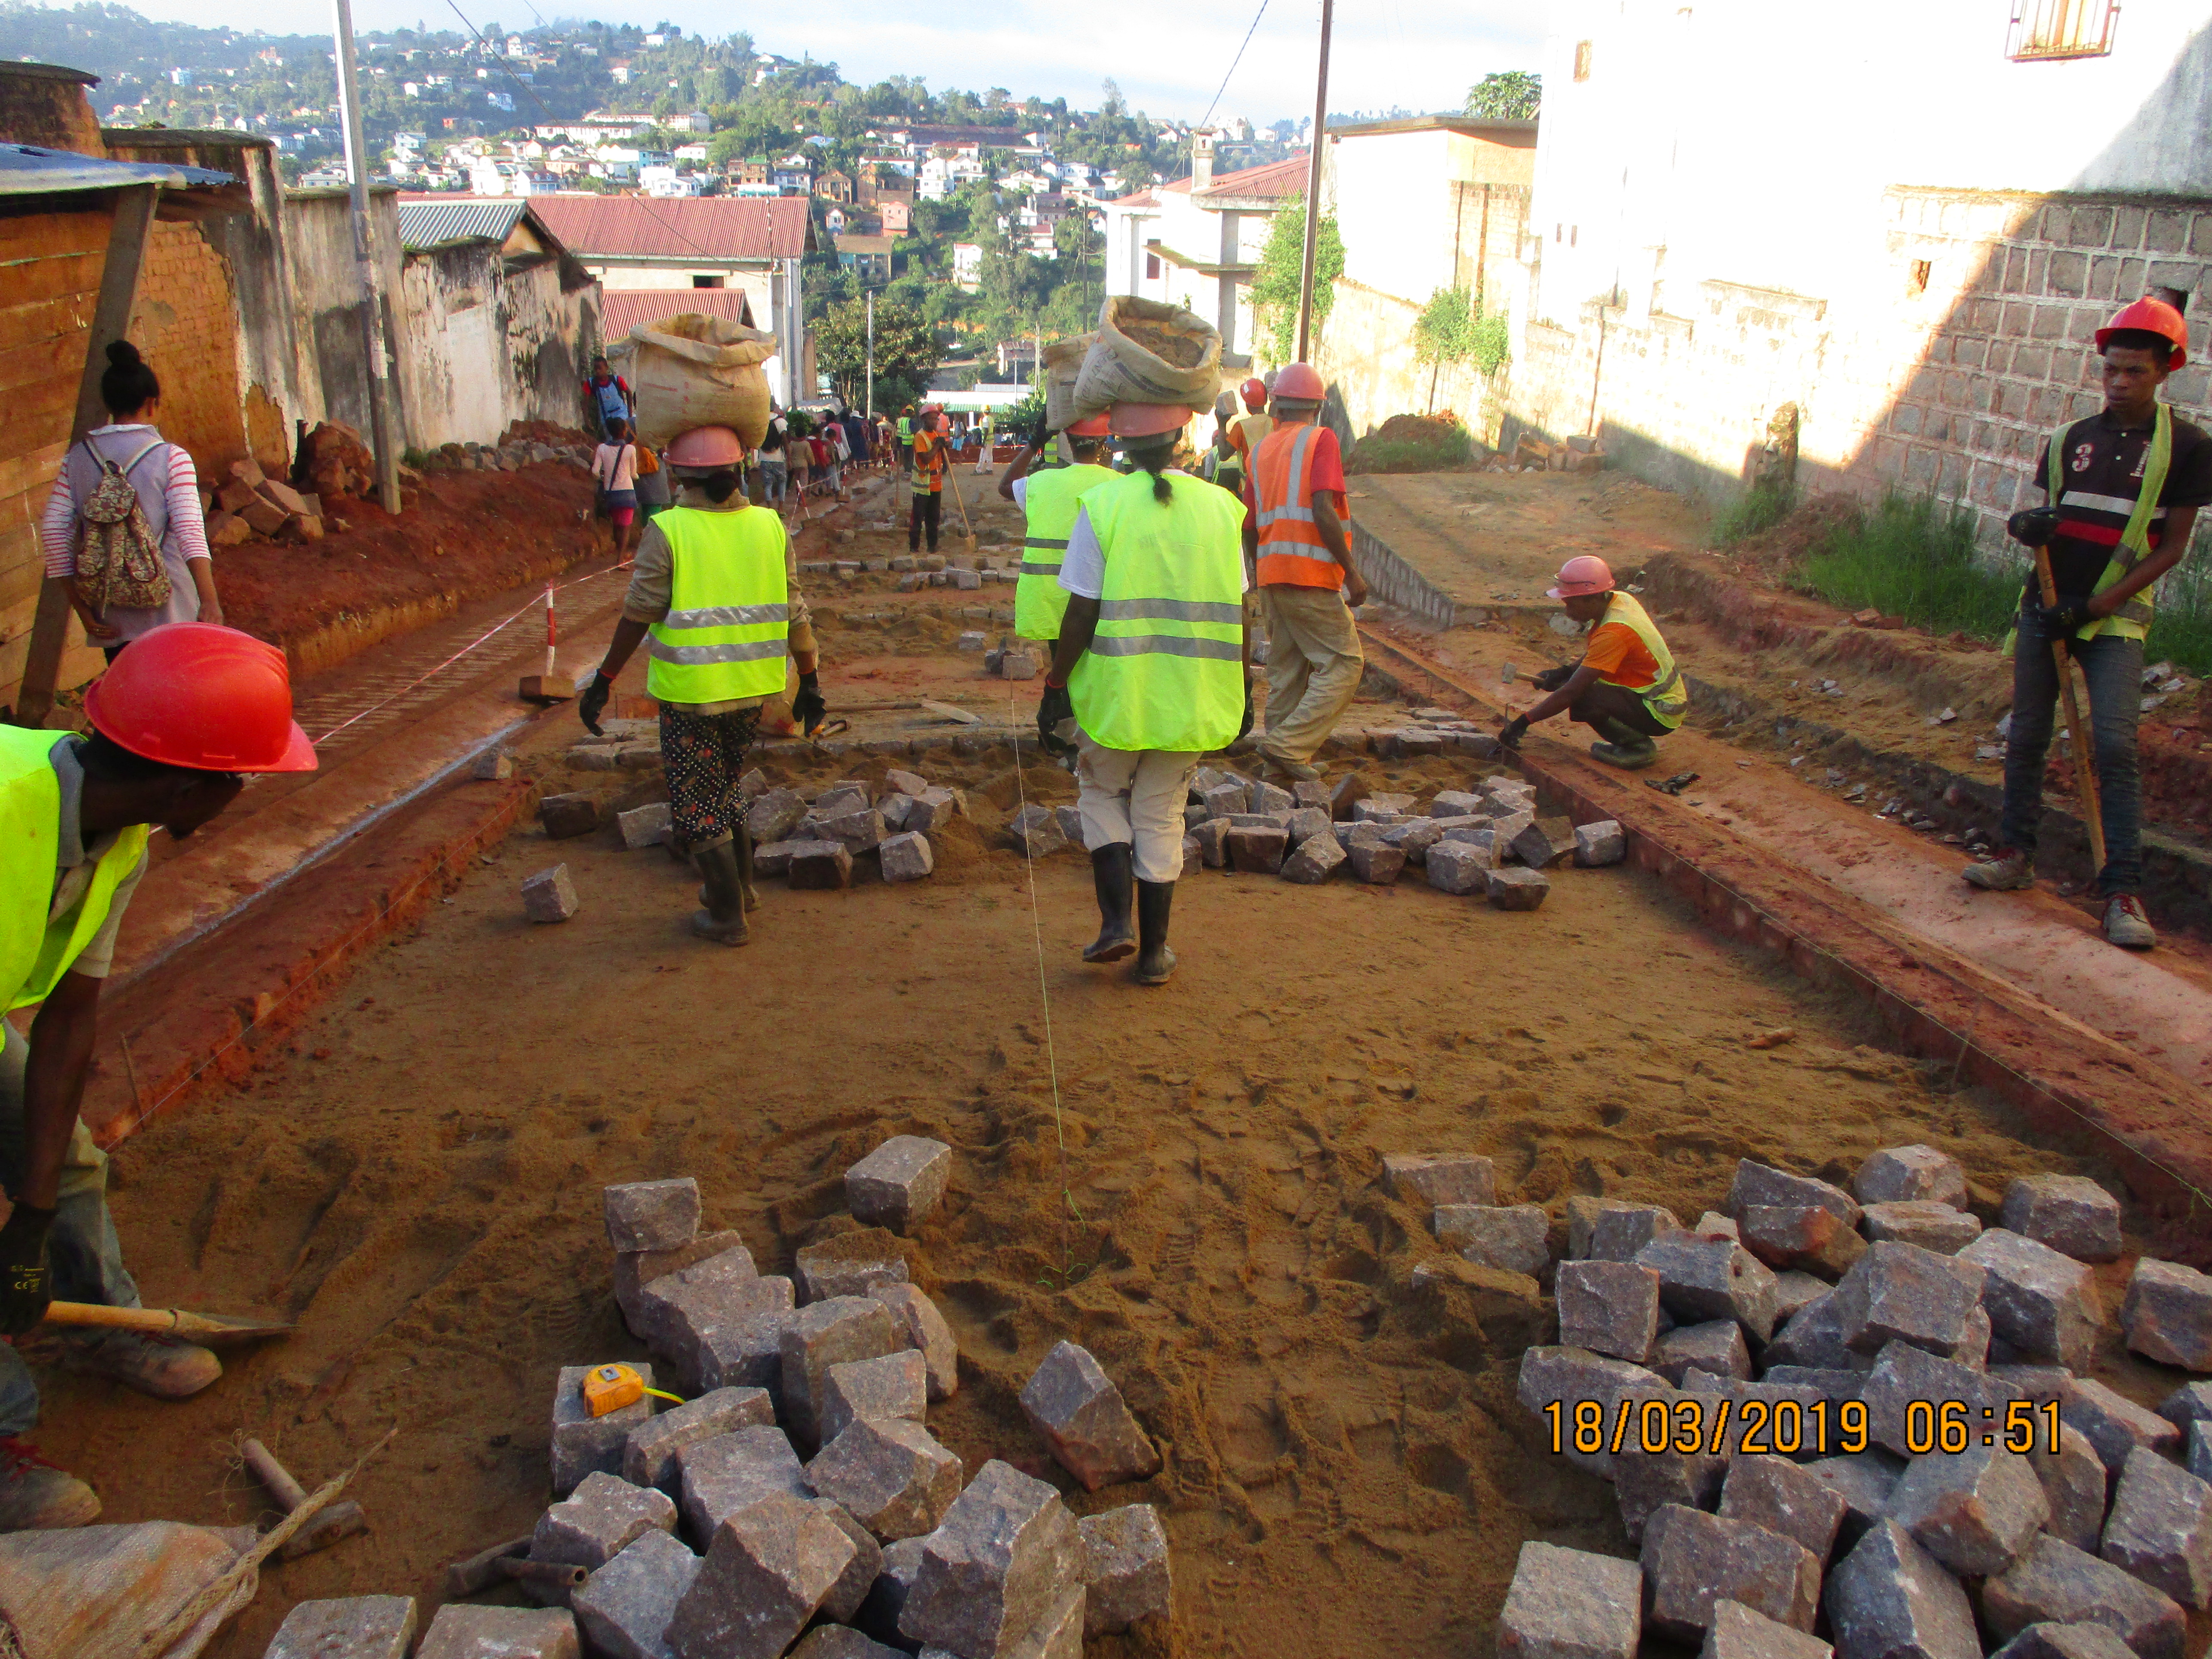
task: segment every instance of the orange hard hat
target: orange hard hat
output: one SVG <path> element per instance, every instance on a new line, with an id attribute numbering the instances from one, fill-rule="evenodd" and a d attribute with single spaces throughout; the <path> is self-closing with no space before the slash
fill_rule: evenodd
<path id="1" fill-rule="evenodd" d="M 1255 377 L 1246 379 L 1241 388 L 1241 394 L 1248 408 L 1255 411 L 1264 407 L 1269 390 L 1261 380 Z"/>
<path id="2" fill-rule="evenodd" d="M 745 447 L 734 430 L 726 426 L 705 426 L 687 430 L 678 435 L 666 447 L 665 458 L 671 466 L 689 470 L 713 471 L 742 465 Z"/>
<path id="3" fill-rule="evenodd" d="M 1279 369 L 1273 385 L 1273 397 L 1279 401 L 1321 403 L 1326 397 L 1326 389 L 1322 379 L 1312 367 L 1304 362 L 1293 362 Z"/>
<path id="4" fill-rule="evenodd" d="M 1570 558 L 1563 564 L 1555 580 L 1557 585 L 1547 590 L 1547 597 L 1556 599 L 1590 595 L 1610 592 L 1616 586 L 1613 574 L 1605 561 L 1594 556 L 1577 556 Z"/>
<path id="5" fill-rule="evenodd" d="M 1177 404 L 1147 404 L 1118 401 L 1111 405 L 1106 416 L 1112 435 L 1127 438 L 1139 438 L 1176 432 L 1194 417 L 1189 408 Z"/>
<path id="6" fill-rule="evenodd" d="M 159 626 L 135 640 L 86 691 L 84 710 L 94 730 L 134 754 L 164 764 L 208 771 L 251 773 L 308 771 L 318 766 L 312 743 L 295 720 L 286 658 L 279 648 L 238 630 L 214 623 L 179 622 Z"/>
<path id="7" fill-rule="evenodd" d="M 2147 295 L 2124 307 L 2094 333 L 2095 343 L 2101 352 L 2114 332 L 2127 331 L 2148 332 L 2162 337 L 2172 343 L 2167 367 L 2169 370 L 2180 369 L 2187 361 L 2188 327 L 2180 312 L 2166 301 Z"/>
<path id="8" fill-rule="evenodd" d="M 1063 429 L 1071 437 L 1101 437 L 1111 434 L 1112 428 L 1108 416 L 1102 412 L 1077 420 Z"/>

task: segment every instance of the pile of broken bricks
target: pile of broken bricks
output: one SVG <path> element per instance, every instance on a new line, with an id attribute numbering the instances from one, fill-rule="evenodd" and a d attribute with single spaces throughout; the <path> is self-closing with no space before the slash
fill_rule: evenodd
<path id="1" fill-rule="evenodd" d="M 1742 1161 L 1723 1208 L 1686 1228 L 1668 1209 L 1579 1196 L 1566 1201 L 1565 1259 L 1553 1260 L 1548 1218 L 1534 1205 L 1498 1206 L 1486 1158 L 1395 1157 L 1385 1176 L 1398 1196 L 1432 1205 L 1436 1235 L 1476 1264 L 1539 1279 L 1556 1297 L 1559 1341 L 1525 1352 L 1517 1390 L 1545 1447 L 1613 1484 L 1635 1561 L 1534 1541 L 1524 1544 L 1497 1632 L 1498 1651 L 1514 1659 L 1633 1659 L 1645 1634 L 1702 1646 L 1709 1659 L 2185 1659 L 2186 1612 L 2212 1604 L 2212 1382 L 2188 1382 L 2150 1411 L 2088 1375 L 2109 1335 L 2157 1364 L 2212 1374 L 2212 1278 L 2177 1262 L 2136 1261 L 2113 1329 L 2091 1267 L 2122 1256 L 2119 1205 L 2094 1181 L 2055 1174 L 2013 1180 L 1990 1227 L 1968 1209 L 1966 1176 L 1942 1152 L 1918 1145 L 1876 1152 L 1858 1170 L 1850 1188 Z"/>
<path id="2" fill-rule="evenodd" d="M 1588 867 L 1620 863 L 1626 854 L 1626 834 L 1613 819 L 1576 825 L 1563 817 L 1539 816 L 1533 785 L 1507 775 L 1487 776 L 1468 790 L 1439 790 L 1422 806 L 1413 793 L 1373 793 L 1358 772 L 1329 782 L 1300 782 L 1286 788 L 1223 769 L 1202 765 L 1194 772 L 1186 810 L 1183 875 L 1210 868 L 1273 875 L 1301 885 L 1326 883 L 1340 870 L 1362 884 L 1391 885 L 1412 866 L 1422 869 L 1431 887 L 1447 894 L 1485 896 L 1503 910 L 1534 910 L 1542 904 L 1551 887 L 1547 871 L 1568 861 Z M 1007 832 L 1016 850 L 1032 859 L 1085 843 L 1079 809 L 1032 805 L 1014 815 Z"/>
<path id="3" fill-rule="evenodd" d="M 855 859 L 874 858 L 883 880 L 894 884 L 925 879 L 935 870 L 934 839 L 951 819 L 966 812 L 964 792 L 933 785 L 916 773 L 893 768 L 879 787 L 865 778 L 843 779 L 808 795 L 789 787 L 770 786 L 757 768 L 745 774 L 738 785 L 754 847 L 754 872 L 757 878 L 783 878 L 793 890 L 845 889 L 852 884 Z M 534 872 L 521 884 L 526 912 L 534 922 L 565 922 L 580 906 L 565 862 Z M 595 830 L 603 822 L 597 799 L 586 792 L 545 796 L 539 804 L 539 819 L 550 838 L 562 839 Z M 614 814 L 626 851 L 662 847 L 686 864 L 674 848 L 671 805 L 663 800 Z M 640 742 L 618 751 L 625 755 L 646 746 Z M 657 740 L 651 748 L 658 765 Z"/>
<path id="4" fill-rule="evenodd" d="M 542 1610 L 450 1602 L 439 1612 L 416 1659 L 1080 1659 L 1085 1639 L 1170 1617 L 1171 1586 L 1166 1536 L 1154 1507 L 1134 1504 L 1078 1519 L 1051 1485 L 994 1458 L 973 1475 L 927 1428 L 927 1408 L 957 1392 L 959 1359 L 950 1325 L 909 1276 L 900 1242 L 939 1201 L 951 1168 L 945 1143 L 901 1134 L 851 1167 L 844 1181 L 848 1210 L 862 1227 L 799 1250 L 791 1276 L 763 1275 L 735 1232 L 702 1233 L 700 1192 L 690 1177 L 617 1185 L 605 1192 L 617 1297 L 625 1322 L 656 1358 L 633 1366 L 647 1389 L 682 1393 L 685 1403 L 666 1406 L 652 1394 L 594 1416 L 583 1392 L 591 1365 L 562 1370 L 550 1419 L 553 1502 L 532 1533 L 450 1569 L 448 1592 L 458 1596 L 513 1578 Z M 1021 1407 L 1059 1462 L 1089 1491 L 1158 1474 L 1161 1459 L 1115 1387 L 1085 1349 L 1059 1343 L 1021 1392 Z M 330 1632 L 414 1623 L 407 1598 L 366 1597 L 296 1607 L 268 1659 L 404 1653 L 406 1638 L 383 1647 L 337 1645 Z"/>

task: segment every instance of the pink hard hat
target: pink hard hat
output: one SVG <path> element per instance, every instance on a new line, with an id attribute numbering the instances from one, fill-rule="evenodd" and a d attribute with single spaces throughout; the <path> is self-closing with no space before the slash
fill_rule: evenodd
<path id="1" fill-rule="evenodd" d="M 1112 429 L 1109 416 L 1102 412 L 1077 420 L 1065 428 L 1066 434 L 1071 437 L 1100 437 L 1109 435 Z"/>
<path id="2" fill-rule="evenodd" d="M 666 447 L 665 459 L 672 466 L 690 470 L 711 471 L 738 466 L 744 462 L 744 446 L 735 431 L 726 426 L 705 426 L 682 432 Z"/>
<path id="3" fill-rule="evenodd" d="M 1557 585 L 1547 590 L 1547 596 L 1553 599 L 1584 596 L 1612 592 L 1615 586 L 1614 576 L 1605 561 L 1594 556 L 1577 556 L 1570 558 L 1563 564 L 1555 579 Z"/>
<path id="4" fill-rule="evenodd" d="M 1118 401 L 1110 406 L 1107 416 L 1112 435 L 1127 438 L 1146 437 L 1178 431 L 1193 418 L 1193 411 L 1185 405 L 1148 404 Z"/>
<path id="5" fill-rule="evenodd" d="M 1321 403 L 1326 397 L 1325 384 L 1316 370 L 1305 362 L 1294 362 L 1285 366 L 1278 371 L 1272 386 L 1272 398 L 1279 401 Z"/>

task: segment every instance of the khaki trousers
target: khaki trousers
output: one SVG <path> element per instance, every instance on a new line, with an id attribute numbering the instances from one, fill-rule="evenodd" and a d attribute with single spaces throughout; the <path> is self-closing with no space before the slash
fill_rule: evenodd
<path id="1" fill-rule="evenodd" d="M 1079 807 L 1085 843 L 1091 851 L 1115 842 L 1132 845 L 1135 875 L 1141 881 L 1161 884 L 1176 882 L 1182 871 L 1186 803 L 1190 780 L 1200 757 L 1196 751 L 1126 750 L 1106 748 L 1079 732 Z"/>
<path id="2" fill-rule="evenodd" d="M 1261 753 L 1300 763 L 1310 763 L 1357 694 L 1364 666 L 1352 614 L 1340 590 L 1271 584 L 1258 588 L 1261 611 L 1269 642 L 1266 671 L 1268 690 Z"/>

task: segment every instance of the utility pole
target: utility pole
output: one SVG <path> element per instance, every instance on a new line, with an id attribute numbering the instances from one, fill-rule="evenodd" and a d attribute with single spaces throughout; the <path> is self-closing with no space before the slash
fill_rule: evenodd
<path id="1" fill-rule="evenodd" d="M 369 215 L 367 163 L 349 0 L 334 0 L 336 56 L 345 156 L 349 171 L 354 250 L 364 288 L 363 330 L 365 355 L 369 372 L 370 434 L 380 502 L 385 511 L 396 516 L 400 511 L 398 434 L 393 416 L 388 361 L 385 343 L 385 302 Z"/>
<path id="2" fill-rule="evenodd" d="M 1297 360 L 1309 361 L 1312 301 L 1315 278 L 1322 179 L 1323 149 L 1328 100 L 1328 83 L 1334 0 L 1322 0 L 1316 109 L 1310 135 L 1310 152 L 1306 204 L 1302 274 L 1297 332 Z"/>
<path id="3" fill-rule="evenodd" d="M 873 290 L 868 289 L 866 297 L 866 412 L 868 420 L 872 426 L 874 414 L 873 399 Z"/>

